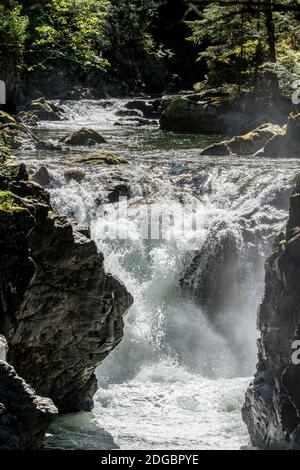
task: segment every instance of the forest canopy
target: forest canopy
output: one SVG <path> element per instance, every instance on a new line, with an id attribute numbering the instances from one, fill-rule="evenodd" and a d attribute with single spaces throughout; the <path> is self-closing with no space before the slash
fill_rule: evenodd
<path id="1" fill-rule="evenodd" d="M 147 57 L 166 58 L 165 65 L 172 77 L 183 72 L 178 65 L 184 56 L 188 56 L 184 67 L 186 75 L 190 69 L 192 83 L 202 82 L 205 78 L 212 86 L 218 86 L 224 82 L 247 89 L 268 80 L 285 92 L 290 92 L 293 82 L 300 78 L 300 57 L 299 0 L 222 0 L 216 1 L 200 0 L 45 0 L 4 0 L 0 6 L 0 53 L 3 64 L 8 57 L 20 71 L 33 70 L 59 60 L 86 71 L 94 69 L 102 73 L 122 67 L 122 61 L 132 62 L 145 61 Z M 188 55 L 188 46 L 197 53 Z M 175 6 L 179 13 L 177 17 L 174 13 Z M 169 40 L 168 35 L 174 35 L 173 41 Z M 155 68 L 150 72 L 156 74 Z"/>

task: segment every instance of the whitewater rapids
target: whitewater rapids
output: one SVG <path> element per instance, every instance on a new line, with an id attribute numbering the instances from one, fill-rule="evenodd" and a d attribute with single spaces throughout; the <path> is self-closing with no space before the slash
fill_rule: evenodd
<path id="1" fill-rule="evenodd" d="M 51 448 L 82 449 L 239 449 L 249 444 L 247 430 L 241 419 L 241 409 L 246 389 L 255 370 L 256 356 L 256 311 L 264 290 L 264 263 L 271 250 L 274 238 L 286 220 L 289 192 L 300 167 L 299 161 L 250 158 L 200 157 L 198 151 L 214 139 L 200 136 L 164 134 L 155 127 L 140 129 L 128 126 L 115 127 L 116 111 L 125 103 L 121 100 L 114 100 L 108 105 L 95 101 L 67 102 L 62 104 L 71 120 L 57 123 L 47 123 L 40 132 L 55 140 L 69 131 L 85 125 L 99 131 L 109 143 L 104 148 L 128 159 L 126 167 L 82 168 L 86 175 L 81 183 L 65 180 L 63 176 L 68 159 L 83 151 L 76 149 L 66 153 L 29 152 L 24 161 L 35 169 L 42 164 L 46 164 L 54 181 L 50 189 L 53 207 L 60 213 L 74 218 L 80 223 L 88 223 L 94 240 L 105 257 L 106 269 L 125 283 L 135 300 L 125 319 L 124 339 L 97 370 L 99 389 L 95 397 L 94 412 L 59 418 L 51 428 L 47 446 Z M 195 252 L 190 249 L 190 234 L 184 239 L 145 240 L 138 229 L 149 202 L 157 213 L 169 209 L 176 213 L 182 206 L 186 214 L 193 213 L 202 221 L 199 231 L 199 251 L 216 224 L 224 223 L 240 250 L 243 261 L 239 278 L 234 280 L 236 296 L 224 298 L 225 309 L 221 327 L 211 320 L 193 296 L 182 292 L 180 281 Z M 112 204 L 105 203 L 109 189 L 113 183 L 126 181 L 132 193 L 127 217 L 119 219 L 119 228 L 127 239 L 110 239 L 104 235 L 112 230 L 115 215 Z M 104 210 L 100 214 L 97 205 L 99 200 L 104 201 Z M 209 182 L 203 189 L 203 181 Z"/>

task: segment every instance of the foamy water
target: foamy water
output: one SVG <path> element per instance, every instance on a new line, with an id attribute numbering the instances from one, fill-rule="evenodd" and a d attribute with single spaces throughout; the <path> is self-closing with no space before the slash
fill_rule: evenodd
<path id="1" fill-rule="evenodd" d="M 210 142 L 202 136 L 177 136 L 160 132 L 157 128 L 138 129 L 114 127 L 115 113 L 125 101 L 114 100 L 108 106 L 92 101 L 63 104 L 71 118 L 69 122 L 50 123 L 42 130 L 54 139 L 79 125 L 87 125 L 100 131 L 108 141 L 104 148 L 128 159 L 129 165 L 120 167 L 84 168 L 85 177 L 81 183 L 66 181 L 63 176 L 69 158 L 84 150 L 78 149 L 68 153 L 27 154 L 27 161 L 35 167 L 42 163 L 47 164 L 53 179 L 51 194 L 54 209 L 90 225 L 93 238 L 104 255 L 106 269 L 123 281 L 136 300 L 125 318 L 124 339 L 97 370 L 99 389 L 95 397 L 94 412 L 59 418 L 51 430 L 53 437 L 48 440 L 49 447 L 102 449 L 119 447 L 125 449 L 238 449 L 248 444 L 247 430 L 241 419 L 241 409 L 246 389 L 255 370 L 256 354 L 256 311 L 264 289 L 264 262 L 271 250 L 274 237 L 286 220 L 289 190 L 300 167 L 298 160 L 263 160 L 256 158 L 201 157 L 198 151 Z M 206 308 L 193 297 L 193 290 L 210 264 L 219 262 L 213 255 L 225 234 L 234 239 L 239 258 L 238 266 L 223 300 L 223 309 L 217 320 L 207 315 Z M 129 184 L 132 192 L 127 215 L 122 214 L 117 224 L 119 238 L 109 238 L 115 228 L 115 205 L 105 203 L 109 187 L 119 181 Z M 175 222 L 164 239 L 146 239 L 140 226 L 145 227 L 149 206 L 153 212 L 152 230 L 159 234 L 159 213 L 172 213 Z M 196 252 L 206 246 L 206 252 L 195 272 L 195 283 L 188 292 L 183 290 L 181 281 Z M 177 215 L 183 211 L 189 222 L 195 217 L 198 223 L 196 232 L 190 223 L 184 237 L 179 236 L 181 228 Z M 99 210 L 99 200 L 104 202 Z"/>

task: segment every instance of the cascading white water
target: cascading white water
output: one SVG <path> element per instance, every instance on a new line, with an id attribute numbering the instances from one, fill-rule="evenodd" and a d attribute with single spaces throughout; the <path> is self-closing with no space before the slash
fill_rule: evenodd
<path id="1" fill-rule="evenodd" d="M 90 223 L 92 236 L 103 253 L 107 270 L 121 279 L 136 300 L 125 318 L 125 338 L 97 370 L 99 390 L 95 398 L 94 418 L 114 439 L 106 446 L 126 448 L 212 448 L 237 449 L 249 442 L 240 414 L 244 392 L 255 369 L 256 353 L 256 310 L 264 289 L 264 261 L 271 249 L 273 238 L 285 221 L 289 187 L 299 168 L 298 162 L 293 160 L 275 161 L 256 158 L 200 157 L 198 148 L 204 147 L 203 137 L 166 135 L 155 129 L 114 128 L 114 112 L 123 102 L 114 101 L 106 108 L 96 102 L 82 102 L 73 106 L 69 103 L 64 104 L 74 119 L 69 123 L 52 124 L 47 130 L 51 136 L 82 124 L 92 126 L 102 132 L 108 141 L 107 149 L 126 157 L 131 163 L 125 167 L 84 169 L 86 178 L 80 183 L 64 181 L 65 160 L 58 154 L 56 158 L 39 156 L 39 162 L 47 163 L 55 182 L 51 191 L 53 205 L 59 212 L 76 218 L 80 223 Z M 179 230 L 175 215 L 184 207 L 184 213 L 202 220 L 197 232 L 200 252 L 204 242 L 209 262 L 219 263 L 212 253 L 224 233 L 234 239 L 240 259 L 228 291 L 222 294 L 224 307 L 217 319 L 208 316 L 206 308 L 193 297 L 193 290 L 183 290 L 181 282 L 195 255 L 189 244 L 195 233 L 186 233 L 184 238 L 153 240 L 145 239 L 140 230 L 141 223 L 147 215 L 149 206 L 155 214 L 172 212 L 175 216 L 175 230 Z M 118 221 L 118 231 L 125 239 L 112 239 L 106 235 L 114 232 L 115 205 L 105 203 L 109 188 L 124 180 L 131 188 L 128 217 L 122 216 Z M 81 431 L 86 447 L 103 448 L 100 438 L 83 419 Z M 77 432 L 69 434 L 74 446 L 81 447 L 77 423 Z M 195 278 L 206 274 L 200 271 L 206 258 L 200 258 L 200 264 L 195 272 Z M 209 236 L 218 227 L 212 243 L 208 244 Z M 58 436 L 62 436 L 69 424 L 64 422 L 63 431 L 59 430 Z M 37 164 L 37 157 L 31 156 L 33 164 Z M 99 211 L 99 201 L 104 202 Z"/>

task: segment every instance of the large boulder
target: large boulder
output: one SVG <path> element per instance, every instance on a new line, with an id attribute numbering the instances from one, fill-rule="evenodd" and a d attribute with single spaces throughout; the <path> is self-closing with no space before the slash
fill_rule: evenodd
<path id="1" fill-rule="evenodd" d="M 219 88 L 213 89 L 205 87 L 197 94 L 182 96 L 175 99 L 172 97 L 166 101 L 167 107 L 162 101 L 162 107 L 163 111 L 160 121 L 161 128 L 165 130 L 186 133 L 215 134 L 227 135 L 241 135 L 247 133 L 256 128 L 265 122 L 275 122 L 280 124 L 287 120 L 288 112 L 292 110 L 292 105 L 287 106 L 285 101 L 277 108 L 271 103 L 262 103 L 261 98 L 252 93 L 240 93 L 236 87 L 232 86 L 224 86 Z"/>
<path id="2" fill-rule="evenodd" d="M 62 109 L 51 102 L 47 101 L 43 97 L 37 99 L 30 102 L 25 105 L 25 112 L 30 112 L 34 114 L 38 118 L 43 121 L 60 121 L 64 119 L 64 113 Z"/>
<path id="3" fill-rule="evenodd" d="M 39 395 L 50 397 L 61 412 L 68 412 L 91 409 L 97 385 L 94 370 L 120 342 L 123 335 L 123 316 L 133 301 L 123 284 L 105 271 L 103 257 L 92 240 L 81 230 L 74 228 L 66 218 L 60 217 L 51 210 L 49 194 L 42 188 L 29 180 L 24 165 L 11 167 L 0 165 L 0 333 L 6 337 L 9 347 L 7 360 Z"/>
<path id="4" fill-rule="evenodd" d="M 289 118 L 286 126 L 282 128 L 281 132 L 276 135 L 270 140 L 267 143 L 264 149 L 263 155 L 267 157 L 281 157 L 292 158 L 300 156 L 300 114 L 291 114 Z"/>
<path id="5" fill-rule="evenodd" d="M 67 145 L 82 146 L 93 146 L 99 144 L 103 144 L 107 141 L 97 132 L 91 129 L 87 128 L 82 128 L 78 130 L 69 134 L 62 139 L 61 138 L 61 142 Z"/>
<path id="6" fill-rule="evenodd" d="M 218 115 L 217 110 L 213 108 L 207 108 L 202 103 L 198 103 L 185 97 L 181 97 L 173 100 L 162 114 L 160 121 L 161 129 L 178 132 L 219 134 L 222 133 L 223 125 L 222 119 Z"/>
<path id="7" fill-rule="evenodd" d="M 223 141 L 210 146 L 201 151 L 201 155 L 223 156 L 238 155 L 253 155 L 263 148 L 267 142 L 281 131 L 281 127 L 273 124 L 268 123 L 260 126 L 256 129 L 244 135 L 233 137 L 232 139 Z"/>
<path id="8" fill-rule="evenodd" d="M 46 430 L 57 414 L 57 409 L 50 399 L 37 396 L 33 389 L 27 385 L 25 381 L 17 375 L 14 369 L 4 361 L 0 359 L 0 450 L 15 450 L 36 449 L 40 447 L 43 441 Z"/>
<path id="9" fill-rule="evenodd" d="M 299 357 L 300 325 L 300 293 L 299 289 L 300 277 L 300 181 L 298 180 L 294 193 L 291 199 L 289 218 L 287 226 L 279 235 L 274 246 L 274 250 L 266 264 L 266 275 L 265 294 L 258 313 L 258 326 L 261 336 L 258 342 L 258 362 L 256 375 L 247 392 L 243 409 L 243 418 L 248 427 L 251 440 L 253 445 L 261 448 L 290 449 L 300 449 L 300 372 Z M 292 353 L 297 353 L 295 358 Z M 294 341 L 298 341 L 295 346 Z"/>

